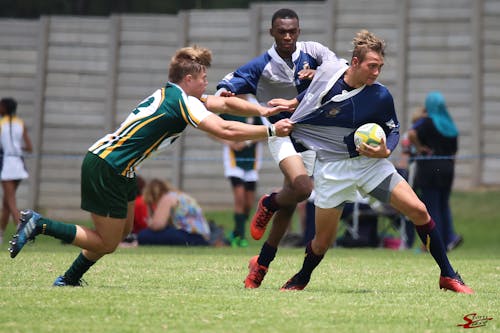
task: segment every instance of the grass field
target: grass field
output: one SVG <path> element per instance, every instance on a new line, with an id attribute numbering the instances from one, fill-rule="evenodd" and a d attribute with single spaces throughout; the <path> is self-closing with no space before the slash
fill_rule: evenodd
<path id="1" fill-rule="evenodd" d="M 465 238 L 464 244 L 449 254 L 452 263 L 477 294 L 466 295 L 440 291 L 438 287 L 439 271 L 431 257 L 413 250 L 399 251 L 380 249 L 331 249 L 314 273 L 309 285 L 303 292 L 280 292 L 279 287 L 300 268 L 304 249 L 281 248 L 260 289 L 244 290 L 242 282 L 246 275 L 248 259 L 258 252 L 261 243 L 252 241 L 247 249 L 209 248 L 150 247 L 121 249 L 98 262 L 85 277 L 88 286 L 81 288 L 55 288 L 50 285 L 56 277 L 64 272 L 79 252 L 77 248 L 62 244 L 48 237 L 38 237 L 35 244 L 27 246 L 15 260 L 9 258 L 6 244 L 1 245 L 0 266 L 0 332 L 313 332 L 461 332 L 465 329 L 456 325 L 466 323 L 463 317 L 472 313 L 491 318 L 484 326 L 473 329 L 475 333 L 500 331 L 500 233 L 498 224 L 500 220 L 500 191 L 456 193 L 452 196 L 456 228 Z M 219 222 L 230 225 L 230 212 L 208 213 Z"/>

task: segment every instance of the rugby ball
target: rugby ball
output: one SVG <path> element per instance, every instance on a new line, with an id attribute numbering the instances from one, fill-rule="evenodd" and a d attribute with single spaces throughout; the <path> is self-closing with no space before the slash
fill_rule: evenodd
<path id="1" fill-rule="evenodd" d="M 386 140 L 386 136 L 384 131 L 381 126 L 375 123 L 368 123 L 361 126 L 355 131 L 354 136 L 354 142 L 356 147 L 359 147 L 363 143 L 373 146 L 378 146 L 382 139 Z"/>

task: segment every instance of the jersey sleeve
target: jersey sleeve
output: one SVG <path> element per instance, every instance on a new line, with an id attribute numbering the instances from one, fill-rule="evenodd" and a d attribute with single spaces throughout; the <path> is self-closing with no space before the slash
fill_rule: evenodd
<path id="1" fill-rule="evenodd" d="M 320 65 L 327 61 L 334 61 L 338 60 L 338 58 L 335 53 L 325 46 L 320 43 L 311 41 L 307 42 L 306 43 L 306 52 L 311 54 L 316 60 L 319 66 Z"/>
<path id="2" fill-rule="evenodd" d="M 205 119 L 205 118 L 213 113 L 207 110 L 204 104 L 197 98 L 192 96 L 188 96 L 186 102 L 188 109 L 183 116 L 186 118 L 187 122 L 191 124 L 194 127 L 198 127 L 199 123 Z"/>
<path id="3" fill-rule="evenodd" d="M 388 90 L 384 87 L 385 94 L 383 94 L 381 104 L 381 108 L 384 112 L 384 117 L 383 122 L 384 126 L 384 130 L 386 133 L 386 144 L 387 148 L 391 150 L 391 153 L 395 149 L 399 141 L 400 137 L 400 125 L 396 113 L 392 96 Z"/>
<path id="4" fill-rule="evenodd" d="M 256 91 L 257 87 L 263 68 L 265 64 L 265 60 L 262 56 L 252 60 L 246 64 L 240 67 L 235 71 L 226 75 L 217 85 L 217 90 L 223 88 L 236 94 L 251 94 L 256 95 Z"/>
<path id="5" fill-rule="evenodd" d="M 300 103 L 303 99 L 307 91 L 308 90 L 304 90 L 295 97 L 299 102 Z"/>

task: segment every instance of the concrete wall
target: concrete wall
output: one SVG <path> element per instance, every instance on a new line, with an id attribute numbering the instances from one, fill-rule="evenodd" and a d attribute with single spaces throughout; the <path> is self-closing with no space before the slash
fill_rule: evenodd
<path id="1" fill-rule="evenodd" d="M 36 207 L 54 217 L 87 218 L 87 214 L 79 210 L 80 194 L 79 179 L 81 158 L 91 144 L 120 123 L 139 101 L 166 82 L 169 59 L 178 47 L 195 44 L 211 48 L 215 57 L 209 73 L 209 92 L 214 92 L 216 83 L 227 73 L 269 48 L 273 42 L 268 32 L 272 13 L 281 7 L 291 7 L 299 13 L 302 32 L 300 40 L 315 40 L 327 45 L 342 57 L 350 58 L 351 38 L 358 29 L 367 28 L 385 39 L 388 45 L 384 68 L 380 79 L 393 93 L 398 114 L 404 130 L 408 127 L 412 111 L 423 103 L 426 93 L 434 88 L 442 91 L 461 133 L 455 186 L 462 189 L 500 184 L 500 51 L 500 2 L 493 0 L 378 0 L 375 5 L 369 0 L 330 0 L 325 2 L 256 4 L 247 9 L 197 10 L 181 12 L 177 15 L 114 15 L 110 17 L 43 17 L 37 20 L 0 19 L 0 96 L 12 96 L 19 100 L 18 114 L 25 119 L 35 145 L 35 153 L 27 159 L 31 177 L 22 183 L 19 192 L 19 208 Z M 232 198 L 229 182 L 223 178 L 221 146 L 200 131 L 189 128 L 183 137 L 170 149 L 145 162 L 139 173 L 147 178 L 158 177 L 167 179 L 197 197 L 205 209 L 231 208 Z M 266 150 L 259 188 L 259 194 L 281 185 L 282 177 Z"/>

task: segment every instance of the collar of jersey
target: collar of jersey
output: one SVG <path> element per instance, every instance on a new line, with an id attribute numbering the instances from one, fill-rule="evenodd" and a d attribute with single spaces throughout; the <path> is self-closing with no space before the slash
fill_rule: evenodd
<path id="1" fill-rule="evenodd" d="M 340 102 L 350 98 L 354 96 L 363 90 L 366 86 L 366 85 L 361 86 L 361 87 L 354 89 L 350 91 L 343 90 L 341 94 L 338 94 L 332 97 L 330 100 L 334 102 Z M 347 66 L 342 66 L 333 76 L 329 81 L 326 88 L 322 94 L 320 100 L 319 98 L 320 102 L 322 99 L 345 72 L 349 67 Z"/>
<path id="2" fill-rule="evenodd" d="M 185 101 L 186 99 L 187 101 L 188 96 L 186 92 L 178 85 L 174 83 L 169 81 L 168 83 L 174 86 L 180 90 Z"/>
<path id="3" fill-rule="evenodd" d="M 285 65 L 286 65 L 286 68 L 289 68 L 285 61 L 280 57 L 275 48 L 277 43 L 273 43 L 272 47 L 268 50 L 268 52 L 272 59 Z M 302 46 L 301 42 L 296 42 L 296 50 L 293 52 L 292 57 L 292 61 L 294 64 L 294 70 L 295 68 L 295 61 L 299 58 Z"/>

